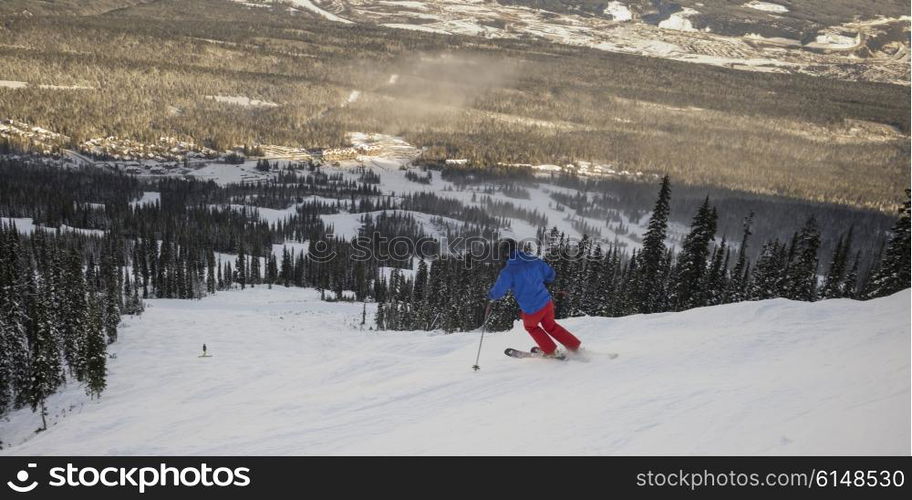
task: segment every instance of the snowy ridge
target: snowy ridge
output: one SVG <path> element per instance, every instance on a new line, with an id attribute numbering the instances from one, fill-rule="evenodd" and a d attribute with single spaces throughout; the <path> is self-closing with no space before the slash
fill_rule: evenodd
<path id="1" fill-rule="evenodd" d="M 142 318 L 126 318 L 119 341 L 110 347 L 108 388 L 100 400 L 88 400 L 74 383 L 49 399 L 51 427 L 35 435 L 41 417 L 26 410 L 13 412 L 0 428 L 5 454 L 216 454 L 699 454 L 908 454 L 910 439 L 909 290 L 867 303 L 841 299 L 803 304 L 782 299 L 726 305 L 683 312 L 615 318 L 572 318 L 561 322 L 583 340 L 588 358 L 564 362 L 509 359 L 502 354 L 504 347 L 528 348 L 532 341 L 520 328 L 486 335 L 478 373 L 472 371 L 479 332 L 446 335 L 424 332 L 375 333 L 361 329 L 361 304 L 320 302 L 314 289 L 259 288 L 221 293 L 199 301 L 151 300 Z M 213 358 L 197 358 L 204 342 Z"/>

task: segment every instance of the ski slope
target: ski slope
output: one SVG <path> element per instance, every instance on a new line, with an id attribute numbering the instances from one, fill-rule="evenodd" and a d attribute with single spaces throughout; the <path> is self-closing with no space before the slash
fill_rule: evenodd
<path id="1" fill-rule="evenodd" d="M 727 455 L 910 454 L 910 291 L 865 303 L 846 300 L 800 303 L 781 299 L 627 318 L 573 318 L 562 322 L 583 340 L 588 358 L 567 361 L 510 359 L 501 354 L 505 347 L 529 348 L 531 341 L 518 325 L 511 331 L 486 335 L 478 373 L 472 370 L 480 333 L 376 332 L 361 329 L 361 304 L 322 303 L 313 289 L 260 288 L 226 292 L 197 301 L 151 300 L 143 317 L 126 319 L 118 342 L 110 347 L 108 388 L 100 400 L 87 400 L 81 388 L 72 384 L 50 400 L 50 429 L 34 435 L 41 417 L 23 409 L 0 422 L 4 455 L 204 454 L 208 455 L 549 454 L 619 455 L 664 454 Z M 212 358 L 197 358 L 205 342 Z"/>

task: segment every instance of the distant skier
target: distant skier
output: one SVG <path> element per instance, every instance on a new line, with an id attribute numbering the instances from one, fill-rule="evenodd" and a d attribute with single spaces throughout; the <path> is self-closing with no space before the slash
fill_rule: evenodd
<path id="1" fill-rule="evenodd" d="M 206 356 L 207 354 L 207 348 L 206 344 L 203 344 L 202 348 L 203 354 L 203 356 Z"/>
<path id="2" fill-rule="evenodd" d="M 501 298 L 511 289 L 519 305 L 524 328 L 533 338 L 545 356 L 553 356 L 557 348 L 552 338 L 563 344 L 570 352 L 576 352 L 581 344 L 580 340 L 555 322 L 553 302 L 545 284 L 553 282 L 556 276 L 553 268 L 541 259 L 518 249 L 516 240 L 506 239 L 499 244 L 500 256 L 507 257 L 506 263 L 489 293 L 489 299 L 496 300 Z"/>

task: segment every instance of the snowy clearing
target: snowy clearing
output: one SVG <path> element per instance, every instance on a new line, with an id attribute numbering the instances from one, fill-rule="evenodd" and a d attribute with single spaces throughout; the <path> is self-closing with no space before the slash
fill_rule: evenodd
<path id="1" fill-rule="evenodd" d="M 373 332 L 360 328 L 362 304 L 320 302 L 314 289 L 259 288 L 221 293 L 199 301 L 151 300 L 143 317 L 126 317 L 118 342 L 110 347 L 108 388 L 100 400 L 88 400 L 74 383 L 49 399 L 51 427 L 35 435 L 41 417 L 28 410 L 14 411 L 0 429 L 0 439 L 10 447 L 0 453 L 12 455 L 188 454 L 192 455 L 429 454 L 574 454 L 791 455 L 838 454 L 907 455 L 910 451 L 909 291 L 865 303 L 839 299 L 807 304 L 780 299 L 625 318 L 572 318 L 561 322 L 583 340 L 589 358 L 565 361 L 507 359 L 502 353 L 504 347 L 528 348 L 532 341 L 517 323 L 512 331 L 487 334 L 478 372 L 472 371 L 479 333 Z M 205 342 L 212 358 L 197 358 Z"/>
<path id="2" fill-rule="evenodd" d="M 275 107 L 280 106 L 276 103 L 262 100 L 254 99 L 244 96 L 239 96 L 207 95 L 206 98 L 219 102 L 224 103 L 248 107 Z"/>
<path id="3" fill-rule="evenodd" d="M 386 23 L 381 25 L 383 26 L 396 29 L 402 29 L 426 32 L 430 33 L 445 34 L 447 35 L 452 34 L 450 32 L 442 29 L 437 28 L 433 28 L 426 25 L 417 25 L 398 23 Z"/>
<path id="4" fill-rule="evenodd" d="M 696 31 L 688 17 L 700 13 L 693 9 L 685 7 L 680 11 L 672 14 L 669 18 L 659 22 L 658 27 L 666 29 L 681 31 Z"/>
<path id="5" fill-rule="evenodd" d="M 769 2 L 760 1 L 756 1 L 751 1 L 743 5 L 745 7 L 757 10 L 769 12 L 780 13 L 786 13 L 790 11 L 786 6 Z"/>
<path id="6" fill-rule="evenodd" d="M 38 87 L 42 89 L 59 90 L 95 90 L 95 88 L 90 86 L 76 85 L 59 85 L 39 84 Z"/>
<path id="7" fill-rule="evenodd" d="M 76 85 L 63 85 L 39 84 L 33 86 L 37 88 L 49 90 L 95 90 L 95 88 L 90 86 Z M 28 82 L 22 81 L 0 80 L 0 88 L 24 88 L 32 86 Z"/>
<path id="8" fill-rule="evenodd" d="M 346 24 L 352 24 L 352 22 L 346 19 L 340 17 L 319 7 L 309 0 L 289 0 L 291 3 L 304 8 L 328 20 Z"/>
<path id="9" fill-rule="evenodd" d="M 203 167 L 189 173 L 186 175 L 202 180 L 212 180 L 221 185 L 240 182 L 264 180 L 270 178 L 273 174 L 261 172 L 256 169 L 256 161 L 247 161 L 238 165 L 222 163 L 210 163 Z"/>
<path id="10" fill-rule="evenodd" d="M 28 86 L 27 82 L 20 81 L 0 80 L 0 88 L 23 88 Z"/>
<path id="11" fill-rule="evenodd" d="M 87 229 L 72 227 L 67 225 L 61 224 L 59 228 L 35 224 L 32 218 L 24 218 L 0 217 L 0 224 L 7 225 L 13 224 L 21 234 L 32 234 L 37 229 L 48 231 L 57 231 L 58 229 L 65 232 L 68 231 L 75 232 L 90 236 L 104 236 L 105 231 L 96 229 Z"/>
<path id="12" fill-rule="evenodd" d="M 826 33 L 817 36 L 814 42 L 807 44 L 807 47 L 839 50 L 840 49 L 850 49 L 856 47 L 860 42 L 860 35 L 853 36 L 855 37 L 833 33 Z"/>
<path id="13" fill-rule="evenodd" d="M 619 1 L 610 1 L 606 6 L 604 12 L 608 14 L 616 21 L 630 21 L 633 17 L 632 13 L 628 7 Z"/>
<path id="14" fill-rule="evenodd" d="M 296 214 L 298 208 L 301 204 L 294 204 L 284 209 L 274 209 L 249 205 L 231 204 L 226 206 L 238 211 L 246 209 L 256 211 L 262 221 L 272 224 L 283 221 L 292 215 Z M 214 207 L 225 208 L 225 205 L 211 205 Z"/>
<path id="15" fill-rule="evenodd" d="M 397 7 L 407 8 L 419 10 L 427 10 L 428 7 L 422 2 L 417 1 L 401 0 L 397 1 L 393 0 L 381 0 L 377 2 L 379 4 Z"/>
<path id="16" fill-rule="evenodd" d="M 309 249 L 309 242 L 298 242 L 287 240 L 282 244 L 273 244 L 273 253 L 277 259 L 281 259 L 284 251 L 286 249 L 293 254 L 303 253 L 307 253 Z"/>
<path id="17" fill-rule="evenodd" d="M 414 211 L 404 210 L 382 210 L 373 212 L 355 213 L 344 213 L 323 215 L 319 216 L 327 226 L 332 226 L 333 230 L 332 235 L 348 240 L 357 237 L 363 224 L 361 220 L 366 216 L 376 217 L 384 213 L 388 214 L 411 215 L 420 223 L 426 233 L 433 237 L 441 237 L 446 233 L 437 230 L 433 219 L 439 219 L 445 224 L 460 228 L 464 223 L 458 220 L 446 217 L 441 217 Z"/>
<path id="18" fill-rule="evenodd" d="M 138 200 L 131 201 L 130 204 L 134 207 L 146 205 L 152 205 L 160 202 L 160 192 L 154 192 L 148 191 L 143 193 L 142 197 Z"/>

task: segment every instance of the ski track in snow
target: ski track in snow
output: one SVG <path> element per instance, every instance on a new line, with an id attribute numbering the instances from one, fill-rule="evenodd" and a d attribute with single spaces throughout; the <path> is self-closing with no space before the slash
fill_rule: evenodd
<path id="1" fill-rule="evenodd" d="M 438 332 L 374 332 L 360 330 L 361 304 L 320 302 L 314 289 L 260 288 L 223 292 L 199 301 L 151 300 L 143 317 L 126 317 L 118 342 L 110 346 L 108 389 L 99 400 L 89 400 L 74 382 L 49 399 L 50 428 L 35 435 L 41 417 L 26 409 L 14 412 L 0 426 L 5 455 L 107 455 L 512 454 L 616 454 L 747 455 L 910 454 L 909 290 L 867 303 L 841 299 L 804 304 L 781 299 L 626 318 L 572 318 L 561 322 L 583 340 L 588 361 L 514 360 L 502 355 L 504 347 L 527 348 L 533 342 L 521 328 L 486 335 L 478 372 L 472 372 L 479 332 L 442 335 Z M 203 342 L 208 345 L 212 358 L 198 359 Z"/>

